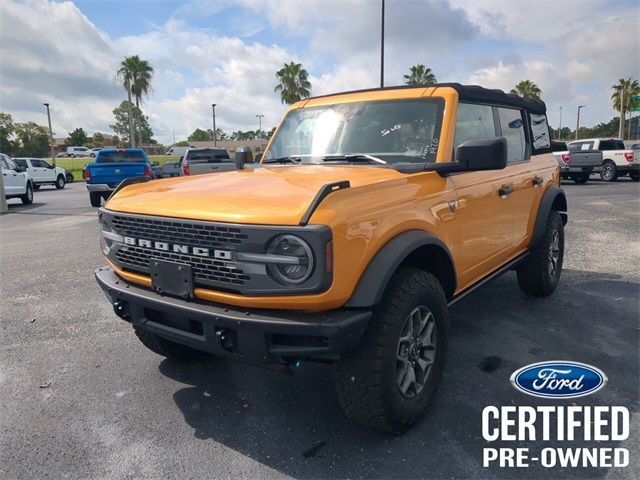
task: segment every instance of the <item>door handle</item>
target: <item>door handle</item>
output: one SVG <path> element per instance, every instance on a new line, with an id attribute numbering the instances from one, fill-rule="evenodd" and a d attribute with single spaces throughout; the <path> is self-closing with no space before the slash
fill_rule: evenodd
<path id="1" fill-rule="evenodd" d="M 532 183 L 533 186 L 540 186 L 543 182 L 543 178 L 537 176 L 533 178 Z"/>
<path id="2" fill-rule="evenodd" d="M 506 196 L 510 194 L 514 191 L 513 187 L 507 186 L 503 187 L 502 187 L 498 190 L 499 196 L 504 197 L 502 196 Z"/>

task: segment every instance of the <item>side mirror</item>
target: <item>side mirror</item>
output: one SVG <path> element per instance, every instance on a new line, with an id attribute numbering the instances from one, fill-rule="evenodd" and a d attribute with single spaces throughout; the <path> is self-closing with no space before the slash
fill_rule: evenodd
<path id="1" fill-rule="evenodd" d="M 507 164 L 507 140 L 503 137 L 488 138 L 471 139 L 458 146 L 455 150 L 455 161 L 465 167 L 465 170 L 473 171 L 486 170 L 497 170 L 504 169 Z"/>
<path id="2" fill-rule="evenodd" d="M 244 164 L 249 163 L 253 163 L 253 154 L 251 148 L 247 146 L 242 146 L 244 147 L 239 147 L 236 151 L 235 155 L 235 159 L 236 167 L 240 170 L 244 168 Z"/>
<path id="3" fill-rule="evenodd" d="M 254 159 L 254 162 L 259 163 L 260 163 L 263 156 L 263 153 L 261 152 L 259 153 L 257 153 Z"/>

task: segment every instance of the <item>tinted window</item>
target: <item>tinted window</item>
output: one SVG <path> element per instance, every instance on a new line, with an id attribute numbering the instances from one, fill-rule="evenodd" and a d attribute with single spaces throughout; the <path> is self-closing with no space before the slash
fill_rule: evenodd
<path id="1" fill-rule="evenodd" d="M 568 149 L 567 144 L 563 142 L 551 142 L 551 148 L 552 152 L 554 152 L 567 151 Z"/>
<path id="2" fill-rule="evenodd" d="M 625 149 L 624 144 L 622 141 L 614 140 L 602 140 L 599 145 L 600 149 L 601 150 L 605 151 L 616 150 L 623 150 Z"/>
<path id="3" fill-rule="evenodd" d="M 42 168 L 46 168 L 47 166 L 47 164 L 41 160 L 32 159 L 31 162 L 32 166 L 35 167 Z"/>
<path id="4" fill-rule="evenodd" d="M 14 161 L 18 166 L 28 168 L 28 167 L 26 159 L 14 159 Z"/>
<path id="5" fill-rule="evenodd" d="M 498 108 L 498 112 L 500 120 L 500 124 L 502 132 L 502 136 L 506 138 L 508 150 L 508 164 L 525 160 L 526 143 L 521 111 L 519 110 L 504 108 Z"/>
<path id="6" fill-rule="evenodd" d="M 131 162 L 145 162 L 147 161 L 142 151 L 130 151 L 126 150 L 108 151 L 104 151 L 100 151 L 96 159 L 96 163 L 108 163 Z"/>
<path id="7" fill-rule="evenodd" d="M 227 151 L 223 149 L 205 149 L 201 150 L 189 151 L 187 158 L 189 164 L 216 163 L 227 163 L 231 161 L 230 157 Z"/>
<path id="8" fill-rule="evenodd" d="M 592 142 L 575 142 L 569 145 L 569 150 L 572 151 L 588 151 L 593 150 L 594 143 Z"/>
<path id="9" fill-rule="evenodd" d="M 470 139 L 481 138 L 496 137 L 496 133 L 492 107 L 484 105 L 479 105 L 460 103 L 458 109 L 454 148 Z"/>

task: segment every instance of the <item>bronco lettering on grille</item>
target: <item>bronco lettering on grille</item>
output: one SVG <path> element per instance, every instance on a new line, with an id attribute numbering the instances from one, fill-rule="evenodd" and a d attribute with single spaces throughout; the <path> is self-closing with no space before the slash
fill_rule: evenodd
<path id="1" fill-rule="evenodd" d="M 138 239 L 133 237 L 123 236 L 124 244 L 127 245 L 138 246 L 163 251 L 171 251 L 175 253 L 191 254 L 195 256 L 209 257 L 212 256 L 217 259 L 224 260 L 232 260 L 232 255 L 231 251 L 225 250 L 211 250 L 207 248 L 176 244 L 171 244 L 167 242 L 147 240 L 148 239 Z"/>

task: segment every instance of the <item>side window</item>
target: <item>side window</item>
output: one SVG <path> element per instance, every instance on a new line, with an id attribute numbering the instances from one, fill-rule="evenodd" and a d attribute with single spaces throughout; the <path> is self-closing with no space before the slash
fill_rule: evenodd
<path id="1" fill-rule="evenodd" d="M 454 148 L 470 139 L 496 137 L 496 131 L 495 127 L 492 107 L 484 105 L 480 105 L 460 103 L 458 109 L 456 128 L 454 143 Z"/>
<path id="2" fill-rule="evenodd" d="M 23 167 L 27 168 L 28 167 L 27 160 L 23 159 L 15 159 L 14 161 L 19 167 Z"/>
<path id="3" fill-rule="evenodd" d="M 498 108 L 498 112 L 502 136 L 506 138 L 508 150 L 508 163 L 513 163 L 525 160 L 526 146 L 526 142 L 521 110 L 505 108 Z"/>
<path id="4" fill-rule="evenodd" d="M 37 168 L 41 168 L 45 166 L 46 165 L 42 165 L 42 161 L 40 160 L 31 160 L 31 163 L 32 167 Z"/>

